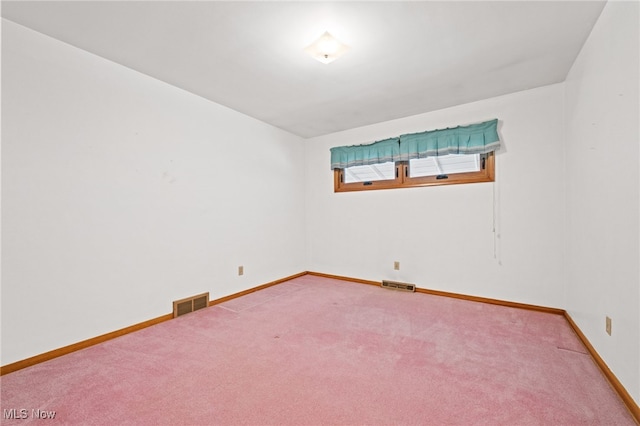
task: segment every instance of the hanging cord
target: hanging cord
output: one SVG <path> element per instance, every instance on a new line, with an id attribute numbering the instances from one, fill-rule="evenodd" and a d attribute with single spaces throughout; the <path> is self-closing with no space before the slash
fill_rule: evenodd
<path id="1" fill-rule="evenodd" d="M 493 196 L 493 214 L 492 218 L 493 224 L 492 222 L 493 242 L 493 253 L 494 259 L 497 259 L 497 249 L 496 226 L 496 183 L 494 180 L 492 188 Z"/>
<path id="2" fill-rule="evenodd" d="M 500 245 L 499 238 L 500 240 L 499 227 L 499 199 L 500 195 L 499 178 L 498 180 L 499 174 L 496 174 L 496 178 L 494 180 L 492 189 L 493 191 L 493 220 L 492 227 L 494 247 L 494 257 L 498 262 L 499 265 L 502 265 L 500 255 Z"/>

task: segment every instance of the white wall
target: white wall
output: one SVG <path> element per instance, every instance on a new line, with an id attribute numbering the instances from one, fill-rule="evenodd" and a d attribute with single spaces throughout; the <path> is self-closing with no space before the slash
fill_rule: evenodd
<path id="1" fill-rule="evenodd" d="M 307 213 L 308 269 L 327 273 L 374 280 L 395 279 L 414 283 L 420 287 L 554 307 L 563 307 L 565 214 L 564 210 L 563 85 L 559 84 L 508 95 L 425 114 L 373 125 L 307 140 Z M 498 129 L 503 145 L 497 155 L 496 182 L 419 188 L 342 193 L 334 193 L 329 149 L 334 146 L 362 144 L 402 134 L 484 121 L 499 118 Z M 393 263 L 400 261 L 400 271 L 393 271 Z M 494 239 L 494 221 L 497 231 Z"/>
<path id="2" fill-rule="evenodd" d="M 565 83 L 544 87 L 303 141 L 299 138 L 130 70 L 3 20 L 2 92 L 2 365 L 168 313 L 171 300 L 204 291 L 219 297 L 304 270 L 310 270 L 375 280 L 387 278 L 413 282 L 423 287 L 567 309 L 635 400 L 640 402 L 640 158 L 638 120 L 638 3 L 609 2 Z M 329 147 L 365 143 L 400 134 L 482 121 L 497 117 L 503 146 L 497 157 L 496 183 L 334 194 L 329 163 Z M 613 336 L 604 334 L 604 315 L 613 317 Z M 244 164 L 231 164 L 227 158 L 252 152 Z M 235 276 L 240 263 L 247 269 L 244 277 Z M 401 261 L 401 271 L 392 271 L 394 260 Z"/>
<path id="3" fill-rule="evenodd" d="M 5 20 L 2 26 L 2 174 L 3 218 L 2 321 L 2 366 L 6 364 L 169 313 L 172 301 L 208 290 L 214 299 L 304 270 L 304 172 L 299 163 L 305 159 L 300 138 L 193 95 Z M 238 265 L 245 265 L 245 276 L 237 277 Z"/>
<path id="4" fill-rule="evenodd" d="M 566 95 L 568 202 L 568 265 L 567 310 L 596 349 L 636 401 L 640 404 L 640 234 L 640 178 L 639 85 L 639 6 L 637 2 L 608 2 L 566 80 Z M 605 334 L 605 316 L 612 317 L 612 336 Z"/>

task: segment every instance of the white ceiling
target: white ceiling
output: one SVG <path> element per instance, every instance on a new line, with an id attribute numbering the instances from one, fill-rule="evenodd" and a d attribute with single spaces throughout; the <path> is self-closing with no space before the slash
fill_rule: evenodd
<path id="1" fill-rule="evenodd" d="M 1 1 L 3 17 L 301 136 L 310 137 L 435 110 L 464 103 L 563 81 L 604 6 L 603 1 L 391 2 L 274 2 L 150 1 L 43 1 Z M 351 47 L 346 55 L 327 66 L 308 56 L 303 49 L 326 30 Z"/>

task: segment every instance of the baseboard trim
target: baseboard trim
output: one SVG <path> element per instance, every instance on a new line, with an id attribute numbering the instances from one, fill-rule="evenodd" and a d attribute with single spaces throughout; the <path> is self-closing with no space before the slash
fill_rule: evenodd
<path id="1" fill-rule="evenodd" d="M 212 306 L 221 303 L 243 296 L 266 288 L 288 281 L 302 276 L 307 275 L 307 271 L 296 274 L 280 279 L 263 284 L 252 288 L 229 295 L 224 297 L 213 300 L 209 302 L 209 306 Z"/>
<path id="2" fill-rule="evenodd" d="M 308 275 L 316 276 L 326 278 L 334 279 L 344 281 L 352 282 L 377 286 L 381 286 L 381 282 L 377 281 L 366 280 L 362 279 L 343 276 L 328 274 L 318 272 L 308 271 L 307 272 Z"/>
<path id="3" fill-rule="evenodd" d="M 634 418 L 636 422 L 640 425 L 640 408 L 615 375 L 610 369 L 572 318 L 569 313 L 565 311 L 564 316 L 567 321 L 577 336 L 582 342 L 590 354 L 595 363 L 596 363 L 612 387 L 620 397 L 631 414 Z"/>
<path id="4" fill-rule="evenodd" d="M 421 288 L 416 288 L 416 292 L 439 296 L 454 298 L 471 301 L 514 308 L 523 309 L 540 312 L 558 315 L 564 315 L 565 311 L 562 309 L 542 306 L 509 301 L 461 294 Z"/>
<path id="5" fill-rule="evenodd" d="M 173 319 L 173 314 L 171 313 L 108 333 L 53 350 L 22 360 L 11 363 L 4 366 L 0 366 L 0 376 L 14 372 L 80 350 L 90 347 L 95 345 L 142 329 Z M 277 280 L 215 300 L 208 302 L 210 306 L 229 300 L 296 278 L 307 274 L 307 272 L 302 272 L 291 276 Z"/>
<path id="6" fill-rule="evenodd" d="M 640 426 L 640 409 L 634 400 L 597 352 L 569 314 L 563 309 L 553 308 L 461 294 L 421 288 L 416 288 L 416 292 L 439 296 L 536 311 L 564 316 L 566 320 L 587 349 L 593 359 L 636 421 Z M 73 344 L 0 367 L 0 376 L 8 374 L 88 347 L 146 328 L 173 319 L 173 314 L 167 314 L 162 316 Z M 355 278 L 309 271 L 305 271 L 220 298 L 210 301 L 208 306 L 213 306 L 302 276 L 309 275 L 369 285 L 379 286 L 380 282 Z"/>
<path id="7" fill-rule="evenodd" d="M 173 318 L 173 314 L 168 314 L 105 334 L 50 351 L 0 367 L 0 376 L 7 374 L 65 355 L 125 335 L 169 320 Z"/>
<path id="8" fill-rule="evenodd" d="M 634 400 L 597 352 L 583 333 L 567 312 L 563 309 L 540 306 L 487 298 L 427 289 L 421 288 L 416 288 L 416 292 L 439 296 L 448 297 L 471 301 L 530 310 L 564 316 L 570 326 L 585 346 L 594 361 L 608 381 L 614 390 L 619 396 L 633 417 L 636 422 L 640 425 L 640 409 Z M 380 282 L 349 277 L 313 272 L 309 271 L 308 274 L 316 276 L 363 284 L 380 286 Z"/>
<path id="9" fill-rule="evenodd" d="M 462 294 L 416 287 L 416 292 L 421 293 L 439 296 L 459 299 L 509 307 L 530 310 L 559 315 L 563 315 L 566 313 L 563 309 L 527 304 L 496 299 L 473 296 Z M 382 282 L 378 281 L 365 280 L 356 278 L 333 275 L 309 271 L 307 274 L 317 276 L 370 285 L 380 286 Z"/>

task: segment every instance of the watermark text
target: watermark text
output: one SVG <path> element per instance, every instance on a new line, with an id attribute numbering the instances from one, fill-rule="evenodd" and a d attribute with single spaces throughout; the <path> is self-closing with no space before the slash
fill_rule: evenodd
<path id="1" fill-rule="evenodd" d="M 14 408 L 9 409 L 3 409 L 3 419 L 8 420 L 16 420 L 37 419 L 55 419 L 56 411 L 48 410 L 36 409 Z"/>

